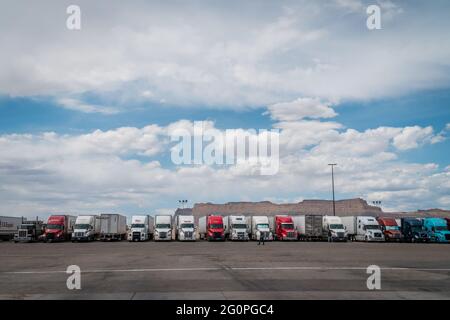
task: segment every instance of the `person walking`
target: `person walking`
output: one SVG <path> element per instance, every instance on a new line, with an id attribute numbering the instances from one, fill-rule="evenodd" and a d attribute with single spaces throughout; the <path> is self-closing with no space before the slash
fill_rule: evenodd
<path id="1" fill-rule="evenodd" d="M 332 232 L 329 228 L 328 233 L 328 242 L 333 242 L 332 236 Z"/>
<path id="2" fill-rule="evenodd" d="M 262 241 L 262 246 L 263 245 L 265 245 L 264 238 L 264 233 L 260 233 L 260 236 L 258 241 L 258 245 L 260 245 Z"/>

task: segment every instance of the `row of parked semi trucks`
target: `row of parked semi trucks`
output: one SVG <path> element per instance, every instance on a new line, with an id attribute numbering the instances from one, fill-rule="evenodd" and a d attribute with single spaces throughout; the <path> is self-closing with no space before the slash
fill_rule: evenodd
<path id="1" fill-rule="evenodd" d="M 210 215 L 199 218 L 198 226 L 195 222 L 194 216 L 184 215 L 158 215 L 154 216 L 146 215 L 132 216 L 130 225 L 128 227 L 126 217 L 119 214 L 102 214 L 100 215 L 81 215 L 77 217 L 69 215 L 53 215 L 49 217 L 46 225 L 38 221 L 23 221 L 17 227 L 14 237 L 15 242 L 42 240 L 46 242 L 59 241 L 127 240 L 132 241 L 145 241 L 153 239 L 157 241 L 180 240 L 178 241 L 212 240 L 259 240 L 263 237 L 266 241 L 277 240 L 320 240 L 345 241 L 349 240 L 364 241 L 433 242 L 450 243 L 449 219 L 435 218 L 406 218 L 397 219 L 384 217 L 356 216 L 339 217 L 335 216 L 309 215 L 246 216 L 240 215 L 223 216 L 219 215 Z"/>

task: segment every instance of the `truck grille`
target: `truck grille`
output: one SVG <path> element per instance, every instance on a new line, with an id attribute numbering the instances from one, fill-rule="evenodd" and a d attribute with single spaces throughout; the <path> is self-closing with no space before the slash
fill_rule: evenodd
<path id="1" fill-rule="evenodd" d="M 344 238 L 344 232 L 337 232 L 338 239 L 339 238 Z"/>
<path id="2" fill-rule="evenodd" d="M 18 234 L 20 238 L 24 238 L 27 237 L 27 230 L 19 230 Z"/>
<path id="3" fill-rule="evenodd" d="M 240 238 L 244 238 L 245 237 L 245 233 L 243 232 L 238 232 L 238 237 Z"/>
<path id="4" fill-rule="evenodd" d="M 75 232 L 75 237 L 83 237 L 84 236 L 84 232 Z"/>
<path id="5" fill-rule="evenodd" d="M 221 238 L 221 233 L 219 232 L 214 232 L 213 235 L 214 238 Z"/>
<path id="6" fill-rule="evenodd" d="M 52 233 L 48 233 L 46 236 L 47 239 L 54 239 L 54 234 Z"/>
<path id="7" fill-rule="evenodd" d="M 381 237 L 381 233 L 374 233 L 374 237 L 380 238 Z"/>
<path id="8" fill-rule="evenodd" d="M 192 238 L 193 236 L 193 232 L 189 231 L 187 232 L 185 232 L 185 238 Z"/>
<path id="9" fill-rule="evenodd" d="M 159 235 L 160 238 L 166 238 L 167 236 L 167 232 L 160 232 Z"/>
<path id="10" fill-rule="evenodd" d="M 287 237 L 290 238 L 294 238 L 295 236 L 295 232 L 287 232 Z"/>

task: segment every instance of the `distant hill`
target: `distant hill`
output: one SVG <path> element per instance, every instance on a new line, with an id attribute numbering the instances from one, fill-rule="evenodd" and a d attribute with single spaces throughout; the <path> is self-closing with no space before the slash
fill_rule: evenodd
<path id="1" fill-rule="evenodd" d="M 268 216 L 280 214 L 301 215 L 308 214 L 331 215 L 333 214 L 332 200 L 305 200 L 299 203 L 283 204 L 276 204 L 268 201 L 256 202 L 231 202 L 223 204 L 203 203 L 196 203 L 193 208 L 182 209 L 178 209 L 175 214 L 190 215 L 194 215 L 197 221 L 199 217 L 211 214 L 228 215 L 268 215 Z M 337 200 L 335 204 L 336 208 L 336 215 L 341 216 L 366 215 L 371 216 L 380 216 L 399 217 L 403 216 L 418 217 L 439 217 L 450 218 L 450 210 L 434 209 L 424 210 L 420 210 L 412 212 L 385 212 L 379 207 L 370 205 L 363 199 L 358 198 L 356 199 Z"/>

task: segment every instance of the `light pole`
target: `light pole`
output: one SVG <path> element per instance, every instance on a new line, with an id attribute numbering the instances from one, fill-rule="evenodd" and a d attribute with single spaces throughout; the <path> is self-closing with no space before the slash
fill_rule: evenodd
<path id="1" fill-rule="evenodd" d="M 187 204 L 188 200 L 178 200 L 179 204 L 181 204 L 181 205 L 184 210 L 184 205 Z"/>
<path id="2" fill-rule="evenodd" d="M 335 163 L 331 163 L 333 164 L 329 164 L 327 165 L 331 166 L 332 172 L 332 189 L 333 205 L 333 214 L 335 217 L 335 199 L 334 182 L 334 166 L 338 165 Z"/>

